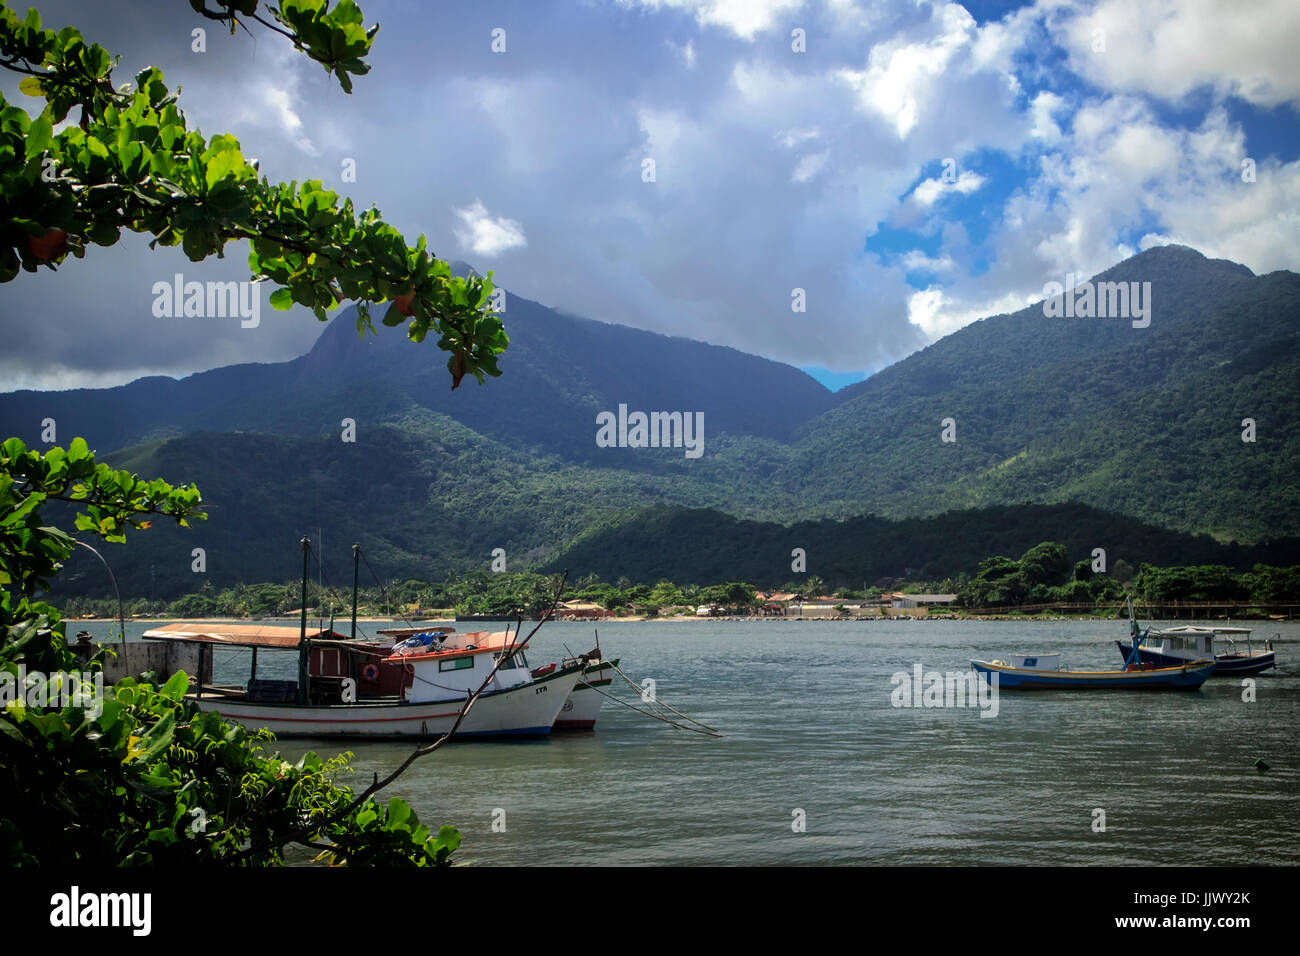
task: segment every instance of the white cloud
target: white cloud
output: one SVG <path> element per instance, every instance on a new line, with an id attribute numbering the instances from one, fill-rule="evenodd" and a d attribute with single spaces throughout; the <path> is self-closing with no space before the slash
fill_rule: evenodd
<path id="1" fill-rule="evenodd" d="M 791 182 L 806 183 L 815 177 L 825 164 L 830 154 L 830 150 L 808 154 L 800 158 L 791 176 Z"/>
<path id="2" fill-rule="evenodd" d="M 900 261 L 903 267 L 910 272 L 945 273 L 950 273 L 956 268 L 956 264 L 950 256 L 946 255 L 935 258 L 930 256 L 919 250 L 912 250 L 904 255 Z"/>
<path id="3" fill-rule="evenodd" d="M 409 239 L 424 231 L 433 250 L 472 259 L 511 254 L 497 280 L 513 291 L 576 314 L 723 344 L 797 364 L 843 371 L 879 367 L 969 320 L 1036 301 L 1047 278 L 1102 269 L 1150 242 L 1177 241 L 1262 271 L 1295 267 L 1300 241 L 1300 165 L 1258 155 L 1256 183 L 1241 181 L 1241 161 L 1258 146 L 1225 108 L 1188 121 L 1156 110 L 1146 87 L 1171 76 L 1215 90 L 1286 90 L 1271 52 L 1291 20 L 1268 4 L 1239 13 L 1264 38 L 1256 71 L 1269 83 L 1247 84 L 1246 61 L 1228 66 L 1221 84 L 1200 82 L 1204 62 L 1228 54 L 1197 49 L 1171 64 L 1172 40 L 1147 22 L 1169 4 L 1136 4 L 1131 37 L 1117 20 L 1090 86 L 1076 82 L 1067 68 L 1087 51 L 1069 33 L 1087 12 L 1120 10 L 1104 0 L 1084 8 L 1043 0 L 979 25 L 958 4 L 884 0 L 730 4 L 710 0 L 626 0 L 620 8 L 573 4 L 561 22 L 539 5 L 521 5 L 508 56 L 488 58 L 476 28 L 451 18 L 445 27 L 471 38 L 427 57 L 425 5 L 396 6 L 387 14 L 372 72 L 345 97 L 317 66 L 271 41 L 214 43 L 205 58 L 181 46 L 163 63 L 194 126 L 234 133 L 274 180 L 320 178 L 364 208 L 374 202 Z M 120 367 L 189 370 L 204 362 L 265 361 L 297 353 L 316 326 L 266 321 L 255 338 L 175 326 L 167 351 L 118 359 Z M 10 293 L 14 314 L 39 313 L 47 290 L 85 281 L 85 297 L 68 300 L 67 310 L 91 314 L 104 297 L 92 258 L 128 278 L 141 272 L 98 250 L 43 286 L 22 275 Z M 29 338 L 0 372 L 68 349 Z M 958 182 L 922 178 L 946 156 L 957 159 Z M 148 25 L 154 13 L 99 17 L 110 41 L 126 16 Z M 793 25 L 808 29 L 809 54 L 792 54 L 787 37 Z M 357 180 L 338 182 L 342 157 L 356 157 Z M 648 154 L 657 160 L 656 182 L 642 183 L 640 163 Z M 790 313 L 794 287 L 807 290 L 808 313 Z M 546 57 L 516 56 L 525 35 Z M 957 219 L 947 190 L 969 197 Z M 1166 15 L 1189 36 L 1185 15 Z M 1052 39 L 1071 45 L 1064 61 Z"/>
<path id="4" fill-rule="evenodd" d="M 1055 150 L 1043 154 L 1037 173 L 1005 202 L 989 244 L 997 253 L 991 269 L 979 275 L 952 273 L 953 282 L 914 293 L 908 301 L 909 320 L 931 337 L 944 335 L 979 317 L 1020 308 L 1039 299 L 1046 280 L 1063 281 L 1066 273 L 1095 274 L 1142 249 L 1172 242 L 1194 247 L 1208 256 L 1240 262 L 1258 273 L 1296 267 L 1295 249 L 1300 248 L 1300 161 L 1285 163 L 1273 159 L 1257 162 L 1255 183 L 1241 180 L 1241 160 L 1246 154 L 1245 134 L 1222 109 L 1213 109 L 1197 128 L 1166 128 L 1143 99 L 1118 94 L 1089 101 L 1079 107 Z M 1134 244 L 1130 238 L 1133 227 L 1148 220 L 1159 224 Z M 925 256 L 914 252 L 901 260 L 904 267 L 924 266 Z"/>
<path id="5" fill-rule="evenodd" d="M 693 40 L 688 40 L 683 44 L 679 45 L 670 40 L 665 40 L 665 45 L 676 54 L 682 58 L 683 63 L 688 70 L 694 68 L 696 61 L 696 52 Z"/>
<path id="6" fill-rule="evenodd" d="M 978 301 L 956 300 L 939 288 L 931 287 L 915 293 L 908 299 L 908 320 L 926 333 L 929 339 L 935 340 L 982 318 L 1020 310 L 1033 302 L 1035 297 L 1022 293 L 1009 293 L 995 299 Z"/>
<path id="7" fill-rule="evenodd" d="M 1031 112 L 1033 123 L 1031 136 L 1050 144 L 1058 142 L 1062 136 L 1062 132 L 1054 117 L 1065 105 L 1065 100 L 1060 96 L 1049 91 L 1040 91 L 1031 103 Z"/>
<path id="8" fill-rule="evenodd" d="M 820 132 L 817 128 L 805 129 L 792 129 L 778 133 L 777 138 L 785 147 L 792 148 L 802 143 L 820 137 Z"/>
<path id="9" fill-rule="evenodd" d="M 876 111 L 892 123 L 900 139 L 906 138 L 921 120 L 921 111 L 944 87 L 943 77 L 949 65 L 963 48 L 969 47 L 976 21 L 958 4 L 945 4 L 935 8 L 932 22 L 938 33 L 918 42 L 892 38 L 877 44 L 871 49 L 868 66 L 865 70 L 844 69 L 838 72 L 840 79 L 856 92 L 864 109 Z"/>
<path id="10" fill-rule="evenodd" d="M 224 112 L 233 108 L 236 114 L 235 121 L 288 139 L 300 151 L 311 157 L 320 156 L 320 151 L 307 132 L 302 118 L 303 98 L 301 93 L 303 65 L 291 49 L 273 47 L 266 56 L 259 70 L 248 72 L 240 77 L 236 89 L 208 88 L 197 98 L 187 89 L 182 92 L 181 105 L 187 109 L 198 99 L 210 98 L 210 106 L 219 108 Z"/>
<path id="11" fill-rule="evenodd" d="M 465 227 L 457 230 L 457 236 L 462 248 L 481 256 L 492 257 L 510 249 L 523 247 L 527 245 L 522 226 L 518 221 L 501 217 L 492 218 L 480 200 L 468 206 L 454 211 Z"/>
<path id="12" fill-rule="evenodd" d="M 303 131 L 303 122 L 293 107 L 291 94 L 287 89 L 268 87 L 264 91 L 264 101 L 277 120 L 300 148 L 309 155 L 314 156 L 318 155 L 319 151 L 308 136 Z"/>
<path id="13" fill-rule="evenodd" d="M 1109 91 L 1138 92 L 1177 103 L 1196 90 L 1209 87 L 1219 97 L 1235 96 L 1258 106 L 1271 107 L 1284 103 L 1300 108 L 1300 71 L 1296 67 L 1296 39 L 1300 34 L 1300 3 L 1290 0 L 1151 0 L 1139 4 L 1129 0 L 1103 0 L 1088 11 L 1067 13 L 1051 21 L 1058 40 L 1069 50 L 1071 67 L 1100 87 Z M 1097 30 L 1104 31 L 1104 51 L 1093 50 Z"/>
<path id="14" fill-rule="evenodd" d="M 955 192 L 964 195 L 969 195 L 977 190 L 985 181 L 985 177 L 972 171 L 962 170 L 954 182 L 948 182 L 940 178 L 925 180 L 917 186 L 913 193 L 915 200 L 923 206 L 932 206 L 943 194 Z"/>
<path id="15" fill-rule="evenodd" d="M 788 14 L 799 10 L 803 5 L 803 0 L 619 0 L 624 7 L 634 2 L 651 10 L 667 8 L 693 12 L 699 25 L 720 26 L 747 40 L 753 40 L 756 34 L 771 30 Z"/>

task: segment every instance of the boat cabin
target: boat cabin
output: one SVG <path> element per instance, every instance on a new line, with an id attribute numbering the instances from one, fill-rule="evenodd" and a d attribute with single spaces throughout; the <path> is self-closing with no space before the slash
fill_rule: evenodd
<path id="1" fill-rule="evenodd" d="M 472 692 L 482 685 L 489 671 L 505 656 L 488 690 L 503 690 L 530 682 L 532 678 L 523 649 L 512 650 L 514 636 L 506 633 L 473 632 L 462 634 L 446 633 L 439 634 L 433 643 L 413 646 L 409 642 L 420 634 L 397 643 L 385 662 L 412 676 L 404 699 L 413 703 L 457 699 Z"/>
<path id="2" fill-rule="evenodd" d="M 1220 638 L 1229 645 L 1235 645 L 1235 638 L 1244 638 L 1249 646 L 1250 628 L 1183 626 L 1162 630 L 1150 630 L 1142 644 L 1141 649 L 1183 659 L 1193 659 L 1214 660 L 1220 649 L 1215 643 Z"/>
<path id="3" fill-rule="evenodd" d="M 251 703 L 303 703 L 326 704 L 392 701 L 422 702 L 459 699 L 479 688 L 496 661 L 508 652 L 488 691 L 511 688 L 532 680 L 523 649 L 513 649 L 517 634 L 480 632 L 458 634 L 446 627 L 388 629 L 382 641 L 354 641 L 330 629 L 309 629 L 304 636 L 299 628 L 275 626 L 203 623 L 171 623 L 145 632 L 145 639 L 181 641 L 200 646 L 200 674 L 205 658 L 210 663 L 213 647 L 252 649 L 248 683 L 241 686 L 198 683 L 195 694 L 243 699 Z M 258 653 L 266 650 L 299 652 L 299 680 L 258 678 Z"/>

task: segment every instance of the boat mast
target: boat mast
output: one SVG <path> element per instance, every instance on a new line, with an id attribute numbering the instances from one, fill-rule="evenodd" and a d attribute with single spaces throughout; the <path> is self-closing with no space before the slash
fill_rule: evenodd
<path id="1" fill-rule="evenodd" d="M 307 609 L 307 594 L 309 567 L 309 539 L 306 535 L 300 539 L 300 548 L 303 553 L 303 568 L 301 594 L 298 690 L 297 696 L 299 704 L 307 704 L 308 690 L 307 686 L 308 674 L 309 647 L 306 635 Z"/>
<path id="2" fill-rule="evenodd" d="M 1141 658 L 1140 653 L 1140 632 L 1135 618 L 1131 595 L 1127 595 L 1127 601 L 1130 623 L 1130 633 L 1132 645 L 1129 657 L 1126 663 L 1126 667 L 1136 664 L 1140 667 Z"/>
<path id="3" fill-rule="evenodd" d="M 360 548 L 359 544 L 354 544 L 352 548 L 354 556 L 354 580 L 352 600 L 351 629 L 351 640 L 356 641 L 356 625 L 358 593 Z"/>

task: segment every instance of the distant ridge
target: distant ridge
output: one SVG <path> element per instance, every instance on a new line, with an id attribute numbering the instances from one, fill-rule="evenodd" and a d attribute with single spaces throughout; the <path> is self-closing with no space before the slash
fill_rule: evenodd
<path id="1" fill-rule="evenodd" d="M 655 506 L 703 509 L 768 526 L 875 514 L 888 519 L 922 518 L 969 510 L 978 528 L 992 506 L 1081 504 L 1131 522 L 1246 544 L 1300 534 L 1300 278 L 1286 270 L 1263 275 L 1181 246 L 1148 249 L 1092 278 L 1152 284 L 1151 326 L 1135 330 L 1127 319 L 1049 319 L 1040 305 L 977 321 L 865 380 L 833 394 L 797 368 L 723 348 L 561 314 L 521 296 L 508 295 L 505 322 L 512 341 L 499 379 L 450 390 L 443 354 L 383 329 L 377 341 L 359 342 L 349 309 L 334 318 L 307 354 L 288 363 L 236 365 L 181 379 L 148 378 L 114 389 L 0 394 L 0 430 L 38 445 L 41 418 L 56 416 L 61 436 L 80 435 L 122 467 L 201 486 L 213 518 L 187 536 L 163 528 L 115 558 L 128 587 L 190 588 L 188 550 L 207 540 L 219 558 L 208 562 L 213 583 L 280 578 L 281 556 L 301 535 L 324 530 L 327 542 L 365 539 L 386 573 L 439 577 L 459 569 L 485 567 L 492 548 L 506 548 L 512 569 L 613 552 L 586 552 L 602 527 L 630 535 Z M 633 409 L 704 412 L 706 453 L 695 461 L 672 449 L 598 448 L 595 416 L 622 403 Z M 757 526 L 711 521 L 713 538 L 662 540 L 665 567 L 696 567 L 695 547 L 736 555 L 745 547 L 726 535 L 758 533 Z M 339 440 L 344 417 L 357 422 L 357 442 Z M 72 587 L 102 587 L 92 569 Z M 952 419 L 956 442 L 940 440 L 946 419 Z M 1242 441 L 1245 420 L 1254 422 L 1255 441 Z"/>

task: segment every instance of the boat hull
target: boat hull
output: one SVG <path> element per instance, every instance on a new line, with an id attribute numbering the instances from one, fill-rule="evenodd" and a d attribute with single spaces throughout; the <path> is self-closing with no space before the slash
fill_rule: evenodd
<path id="1" fill-rule="evenodd" d="M 1151 691 L 1178 690 L 1197 691 L 1215 669 L 1212 662 L 1182 663 L 1178 666 L 1148 670 L 1122 671 L 1034 671 L 1007 667 L 980 661 L 972 661 L 972 667 L 987 681 L 993 674 L 997 675 L 999 690 L 1145 690 Z"/>
<path id="2" fill-rule="evenodd" d="M 606 664 L 593 664 L 588 666 L 563 706 L 554 726 L 554 730 L 590 730 L 594 728 L 608 688 L 612 681 L 613 668 Z M 619 663 L 617 659 L 611 662 L 614 667 Z"/>
<path id="3" fill-rule="evenodd" d="M 1242 655 L 1228 655 L 1216 656 L 1213 676 L 1255 674 L 1276 666 L 1274 652 L 1270 651 L 1250 656 Z M 1153 663 L 1160 667 L 1175 666 L 1186 663 L 1185 659 L 1139 647 L 1139 654 L 1143 663 Z M 1117 640 L 1117 646 L 1126 661 L 1131 651 L 1131 644 Z"/>
<path id="4" fill-rule="evenodd" d="M 246 702 L 236 698 L 210 697 L 195 700 L 200 709 L 252 728 L 268 728 L 279 738 L 302 737 L 413 737 L 420 738 L 441 737 L 453 728 L 463 701 L 455 700 L 436 702 L 362 702 L 347 704 L 308 705 Z M 494 737 L 547 737 L 581 674 L 581 668 L 573 667 L 514 688 L 479 695 L 452 739 Z"/>

